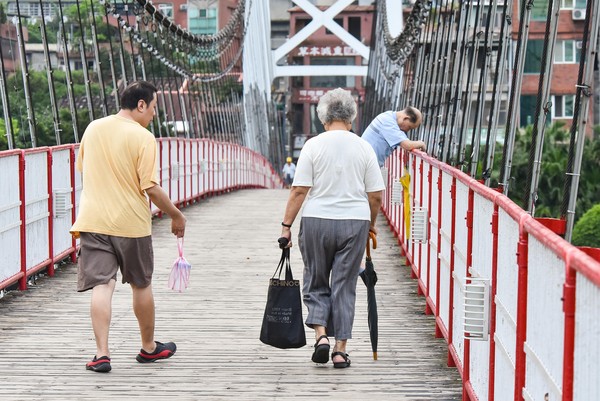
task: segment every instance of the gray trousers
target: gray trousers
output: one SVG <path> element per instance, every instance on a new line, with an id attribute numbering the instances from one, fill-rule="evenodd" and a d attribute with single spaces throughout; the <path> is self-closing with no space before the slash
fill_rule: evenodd
<path id="1" fill-rule="evenodd" d="M 308 309 L 308 315 L 306 319 L 306 325 L 311 328 L 315 325 L 326 326 L 328 335 L 333 335 L 338 341 L 352 338 L 352 329 L 355 312 L 356 289 L 358 274 L 362 257 L 364 253 L 369 231 L 370 222 L 365 220 L 338 220 L 307 217 L 302 217 L 299 233 L 299 246 L 304 263 L 303 280 L 303 300 Z"/>

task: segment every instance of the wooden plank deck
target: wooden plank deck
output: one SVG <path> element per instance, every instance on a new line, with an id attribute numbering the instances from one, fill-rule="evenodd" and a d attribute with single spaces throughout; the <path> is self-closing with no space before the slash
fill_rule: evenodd
<path id="1" fill-rule="evenodd" d="M 276 243 L 287 196 L 286 190 L 246 190 L 211 198 L 185 209 L 188 222 L 185 244 L 186 257 L 192 265 L 191 287 L 182 295 L 166 289 L 167 277 L 176 254 L 176 241 L 169 231 L 169 219 L 155 221 L 154 228 L 156 270 L 154 284 L 157 315 L 156 339 L 160 341 L 176 341 L 179 350 L 172 359 L 142 366 L 134 360 L 140 346 L 136 321 L 131 306 L 131 293 L 129 286 L 118 283 L 113 302 L 113 317 L 110 340 L 113 370 L 108 375 L 86 371 L 84 365 L 95 351 L 89 315 L 89 293 L 76 293 L 76 268 L 72 265 L 62 266 L 54 278 L 42 278 L 27 292 L 11 292 L 0 301 L 0 400 L 85 400 L 109 397 L 115 400 L 134 398 L 158 400 L 273 400 L 321 398 L 347 400 L 460 400 L 462 382 L 456 369 L 446 367 L 446 348 L 443 340 L 434 338 L 434 319 L 424 314 L 424 299 L 416 295 L 416 286 L 400 256 L 396 241 L 380 217 L 379 247 L 372 255 L 380 279 L 376 287 L 380 315 L 379 361 L 372 361 L 366 314 L 366 292 L 360 279 L 353 339 L 347 344 L 353 365 L 344 371 L 310 363 L 313 330 L 307 330 L 307 347 L 294 350 L 279 350 L 262 344 L 258 339 L 268 282 L 280 255 Z M 292 266 L 297 278 L 301 278 L 302 263 L 298 247 L 292 249 Z"/>

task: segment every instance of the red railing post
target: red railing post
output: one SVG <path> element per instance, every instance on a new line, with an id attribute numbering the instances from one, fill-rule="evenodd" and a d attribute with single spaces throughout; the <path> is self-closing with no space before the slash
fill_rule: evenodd
<path id="1" fill-rule="evenodd" d="M 427 272 L 425 294 L 425 315 L 430 315 L 434 313 L 431 307 L 432 300 L 430 295 L 431 291 L 430 277 L 431 277 L 432 262 L 430 257 L 431 251 L 431 241 L 427 241 L 426 248 L 426 260 L 425 264 L 427 267 Z M 427 219 L 426 223 L 427 227 L 427 234 L 430 238 L 433 235 L 432 230 L 433 228 L 431 223 L 432 197 L 433 181 L 431 164 L 428 164 L 427 180 L 428 188 L 427 211 Z"/>
<path id="2" fill-rule="evenodd" d="M 526 338 L 527 312 L 527 278 L 528 256 L 528 234 L 524 229 L 522 224 L 524 216 L 519 223 L 520 235 L 517 249 L 518 281 L 517 304 L 516 339 L 515 364 L 515 379 L 514 400 L 523 400 L 522 391 L 525 384 L 526 354 L 525 356 L 524 345 Z"/>
<path id="3" fill-rule="evenodd" d="M 455 367 L 456 363 L 452 355 L 451 349 L 453 346 L 453 312 L 454 306 L 453 302 L 454 278 L 453 280 L 455 251 L 454 248 L 456 237 L 456 177 L 452 177 L 452 182 L 450 192 L 452 208 L 451 209 L 450 257 L 449 289 L 449 312 L 448 343 L 448 367 Z"/>
<path id="4" fill-rule="evenodd" d="M 48 237 L 49 257 L 50 263 L 47 269 L 48 276 L 53 277 L 55 272 L 54 271 L 54 247 L 53 224 L 54 215 L 53 210 L 53 193 L 52 164 L 53 166 L 52 148 L 49 148 L 47 155 L 47 169 L 48 203 Z"/>
<path id="5" fill-rule="evenodd" d="M 20 259 L 22 276 L 19 280 L 19 290 L 27 290 L 27 262 L 26 253 L 27 249 L 26 242 L 26 199 L 25 176 L 25 154 L 22 150 L 19 155 L 19 179 L 20 185 L 19 190 L 20 208 L 20 221 L 21 219 L 20 232 L 21 250 Z"/>
<path id="6" fill-rule="evenodd" d="M 566 269 L 565 282 L 563 288 L 563 308 L 565 316 L 564 339 L 563 370 L 563 388 L 562 401 L 571 401 L 573 397 L 574 361 L 575 329 L 576 295 L 576 270 L 570 267 L 571 251 L 566 254 Z"/>
<path id="7" fill-rule="evenodd" d="M 176 202 L 177 206 L 180 207 L 185 206 L 185 193 L 182 195 L 182 186 L 181 184 L 182 178 L 179 173 L 181 172 L 180 165 L 181 162 L 180 157 L 180 153 L 184 153 L 183 160 L 185 163 L 185 146 L 183 152 L 180 152 L 180 147 L 181 139 L 178 138 L 176 141 L 176 154 L 177 176 L 177 186 L 178 198 Z M 185 169 L 184 171 L 183 176 L 184 186 L 184 192 L 185 192 Z"/>
<path id="8" fill-rule="evenodd" d="M 441 233 L 442 229 L 441 225 L 442 219 L 442 170 L 438 169 L 437 189 L 438 195 L 437 231 L 436 274 L 436 283 L 435 306 L 435 314 L 437 323 L 435 332 L 437 338 L 444 337 L 441 328 L 442 322 L 440 316 L 440 296 L 441 260 L 439 256 L 441 252 Z"/>
<path id="9" fill-rule="evenodd" d="M 409 205 L 409 213 L 415 205 L 416 190 L 417 190 L 416 184 L 417 170 L 416 157 L 412 154 L 412 176 L 411 180 L 413 197 L 412 198 L 412 204 Z M 418 280 L 418 270 L 415 270 L 416 266 L 414 265 L 415 253 L 415 245 L 414 241 L 410 241 L 406 248 L 410 247 L 409 257 L 406 258 L 407 262 L 411 267 L 411 277 Z M 409 241 L 412 237 L 411 234 L 409 229 L 406 237 Z M 417 283 L 417 291 L 419 291 L 418 281 Z M 409 217 L 410 220 L 410 214 Z"/>
<path id="10" fill-rule="evenodd" d="M 70 146 L 70 168 L 71 196 L 71 206 L 72 204 L 71 213 L 71 224 L 74 224 L 77 216 L 76 205 L 76 189 L 75 174 L 76 164 L 75 145 Z M 73 263 L 77 263 L 77 244 L 76 239 L 72 236 L 72 248 L 73 250 L 70 256 Z"/>
<path id="11" fill-rule="evenodd" d="M 418 245 L 419 260 L 419 264 L 417 270 L 417 295 L 424 295 L 423 286 L 420 284 L 423 283 L 422 279 L 422 270 L 421 268 L 423 264 L 423 260 L 421 252 L 422 245 L 420 241 Z M 420 183 L 419 188 L 419 206 L 422 207 L 423 195 L 423 159 L 419 159 L 419 178 Z M 416 259 L 415 252 L 416 254 L 415 248 L 417 248 L 413 240 L 413 264 Z"/>
<path id="12" fill-rule="evenodd" d="M 474 198 L 474 193 L 473 189 L 469 188 L 468 201 L 468 205 L 466 213 L 467 239 L 466 270 L 465 274 L 467 278 L 470 277 L 469 269 L 472 265 L 473 230 Z M 470 382 L 470 341 L 468 338 L 464 338 L 464 347 L 463 370 L 463 400 L 470 400 L 470 393 L 472 389 Z"/>
<path id="13" fill-rule="evenodd" d="M 188 198 L 187 183 L 187 160 L 188 158 L 187 153 L 190 148 L 190 146 L 191 142 L 188 140 L 183 142 L 183 177 L 184 175 L 183 184 L 183 194 L 182 198 L 183 202 L 183 206 L 187 206 L 188 204 L 189 196 Z M 190 158 L 191 160 L 191 155 Z"/>
<path id="14" fill-rule="evenodd" d="M 488 401 L 494 401 L 495 368 L 495 345 L 494 336 L 496 325 L 496 316 L 495 299 L 497 288 L 498 247 L 498 230 L 499 218 L 498 205 L 494 202 L 494 209 L 492 217 L 492 265 L 491 290 L 490 297 L 491 301 L 490 320 L 490 338 L 489 361 L 488 392 Z"/>

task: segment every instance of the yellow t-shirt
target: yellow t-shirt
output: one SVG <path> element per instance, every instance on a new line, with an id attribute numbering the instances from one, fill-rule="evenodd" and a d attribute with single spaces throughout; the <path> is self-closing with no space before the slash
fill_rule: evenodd
<path id="1" fill-rule="evenodd" d="M 132 238 L 137 238 L 151 235 L 151 214 L 148 200 L 144 191 L 159 183 L 157 176 L 157 146 L 153 134 L 136 122 L 116 115 L 112 115 L 94 121 L 87 127 L 80 145 L 76 168 L 82 172 L 83 186 L 81 194 L 78 216 L 70 231 L 75 237 L 79 237 L 79 232 L 87 232 Z"/>

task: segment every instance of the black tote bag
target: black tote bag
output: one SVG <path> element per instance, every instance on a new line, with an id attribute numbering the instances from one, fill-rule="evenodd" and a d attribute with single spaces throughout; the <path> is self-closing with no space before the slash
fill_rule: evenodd
<path id="1" fill-rule="evenodd" d="M 290 249 L 285 247 L 282 251 L 282 255 L 278 266 L 269 282 L 267 300 L 261 329 L 260 338 L 261 342 L 274 347 L 283 349 L 303 347 L 306 343 L 306 339 L 302 316 L 302 310 L 299 279 L 294 281 L 290 264 Z M 280 278 L 285 265 L 285 279 Z"/>

